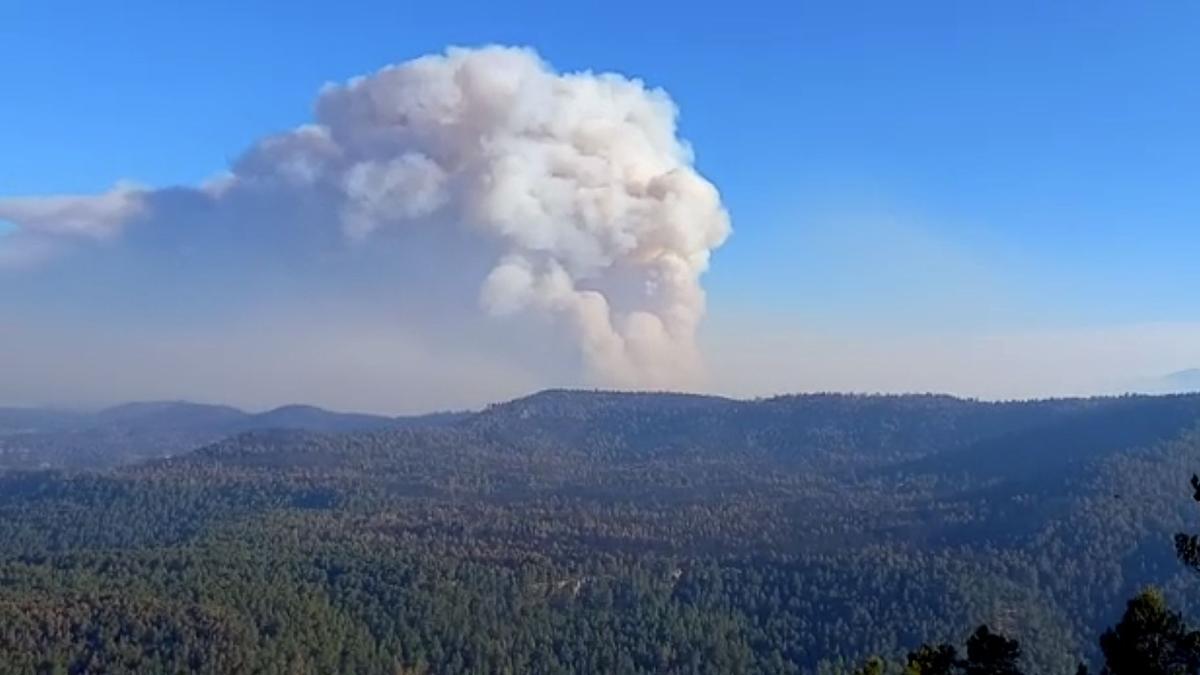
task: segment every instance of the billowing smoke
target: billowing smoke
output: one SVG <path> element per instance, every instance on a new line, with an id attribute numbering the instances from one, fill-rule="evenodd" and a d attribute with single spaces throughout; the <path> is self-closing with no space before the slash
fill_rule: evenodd
<path id="1" fill-rule="evenodd" d="M 694 170 L 690 148 L 677 137 L 675 106 L 665 92 L 615 74 L 556 73 L 531 50 L 487 46 L 427 56 L 322 89 L 315 104 L 315 123 L 257 142 L 223 175 L 199 187 L 154 191 L 123 184 L 103 195 L 0 199 L 0 217 L 17 227 L 0 238 L 0 267 L 33 263 L 76 243 L 113 240 L 141 228 L 178 228 L 180 204 L 242 222 L 237 226 L 251 229 L 264 218 L 240 216 L 246 204 L 320 204 L 321 224 L 356 246 L 366 246 L 389 230 L 434 235 L 447 228 L 459 228 L 494 258 L 478 292 L 482 310 L 511 322 L 528 311 L 554 317 L 569 326 L 592 378 L 604 384 L 622 386 L 680 386 L 692 382 L 700 365 L 694 336 L 706 309 L 701 279 L 713 251 L 729 235 L 729 220 L 714 186 Z M 445 275 L 456 274 L 453 260 L 445 261 Z"/>

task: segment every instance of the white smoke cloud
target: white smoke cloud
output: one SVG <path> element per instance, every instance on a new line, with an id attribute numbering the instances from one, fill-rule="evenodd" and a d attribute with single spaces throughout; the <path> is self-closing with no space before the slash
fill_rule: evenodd
<path id="1" fill-rule="evenodd" d="M 106 193 L 93 196 L 62 195 L 0 199 L 0 220 L 15 225 L 17 229 L 0 234 L 0 269 L 24 267 L 42 262 L 53 255 L 57 240 L 75 238 L 93 240 L 107 240 L 119 235 L 125 224 L 145 212 L 145 191 L 133 184 L 119 183 Z"/>
<path id="2" fill-rule="evenodd" d="M 108 192 L 95 196 L 69 196 L 65 195 L 0 199 L 0 219 L 12 222 L 26 234 L 104 239 L 116 236 L 126 223 L 143 211 L 145 191 L 131 184 L 121 183 Z"/>
<path id="3" fill-rule="evenodd" d="M 331 215 L 327 225 L 362 246 L 389 229 L 435 232 L 443 228 L 465 228 L 482 249 L 499 252 L 478 293 L 482 309 L 501 318 L 535 312 L 561 319 L 574 331 L 583 360 L 595 380 L 607 385 L 664 387 L 692 384 L 700 366 L 695 336 L 706 309 L 701 280 L 712 253 L 730 234 L 729 219 L 715 187 L 694 170 L 691 150 L 677 135 L 675 106 L 666 93 L 616 74 L 557 73 L 528 48 L 450 49 L 321 89 L 314 123 L 258 142 L 220 178 L 193 190 L 205 208 L 233 211 L 255 196 L 277 196 L 275 203 L 320 202 Z M 34 242 L 40 251 L 76 240 L 111 240 L 136 221 L 140 227 L 173 228 L 181 200 L 155 199 L 164 194 L 123 185 L 97 196 L 0 199 L 0 216 L 19 228 L 0 240 L 0 264 Z M 451 260 L 444 273 L 455 274 Z"/>

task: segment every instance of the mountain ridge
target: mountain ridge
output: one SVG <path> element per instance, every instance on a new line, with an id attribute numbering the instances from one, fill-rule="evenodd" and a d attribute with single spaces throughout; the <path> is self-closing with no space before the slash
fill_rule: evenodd
<path id="1" fill-rule="evenodd" d="M 1200 423 L 1200 395 L 1131 396 L 1011 402 L 985 402 L 942 396 L 801 395 L 748 401 L 712 397 L 553 390 L 502 403 L 440 423 L 405 428 L 396 426 L 350 433 L 338 447 L 409 448 L 453 445 L 487 447 L 503 454 L 528 458 L 561 456 L 586 457 L 592 461 L 626 463 L 739 457 L 749 462 L 801 462 L 824 471 L 894 468 L 902 470 L 947 473 L 969 470 L 1012 479 L 1030 480 L 1026 466 L 1053 465 L 1057 470 L 1102 457 L 1112 447 L 1143 447 L 1167 440 Z M 255 435 L 246 446 L 271 445 L 278 461 L 286 465 L 288 444 L 304 455 L 320 454 L 329 441 L 297 436 L 266 437 Z M 222 444 L 221 457 L 236 455 L 237 436 Z"/>
<path id="2" fill-rule="evenodd" d="M 177 455 L 244 432 L 275 429 L 329 433 L 345 433 L 448 423 L 456 419 L 453 413 L 404 417 L 338 412 L 307 405 L 288 405 L 253 414 L 231 406 L 170 400 L 130 402 L 109 407 L 91 413 L 43 408 L 0 408 L 0 469 L 79 468 L 103 468 Z"/>
<path id="3" fill-rule="evenodd" d="M 498 445 L 539 452 L 570 449 L 602 456 L 642 458 L 736 452 L 752 456 L 784 457 L 825 452 L 831 465 L 839 461 L 827 448 L 848 447 L 916 459 L 973 445 L 985 449 L 989 440 L 1063 422 L 1071 415 L 1092 411 L 1101 419 L 1125 409 L 1175 410 L 1173 421 L 1200 409 L 1200 394 L 1135 394 L 1081 398 L 1058 398 L 1012 401 L 986 401 L 943 394 L 885 394 L 807 393 L 748 399 L 675 392 L 630 392 L 599 390 L 549 389 L 471 411 L 393 417 L 331 410 L 299 403 L 252 414 L 231 406 L 175 401 L 132 402 L 89 413 L 40 409 L 0 408 L 0 468 L 104 467 L 178 455 L 242 433 L 275 429 L 330 434 L 346 434 L 446 428 L 476 435 Z"/>

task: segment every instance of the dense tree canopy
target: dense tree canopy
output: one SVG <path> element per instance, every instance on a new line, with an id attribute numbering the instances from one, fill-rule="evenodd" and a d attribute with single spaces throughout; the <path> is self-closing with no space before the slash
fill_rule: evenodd
<path id="1" fill-rule="evenodd" d="M 1168 487 L 1200 459 L 1200 397 L 1128 398 L 1000 404 L 935 397 L 791 397 L 754 402 L 668 395 L 550 392 L 443 424 L 332 435 L 302 431 L 254 431 L 173 458 L 97 472 L 16 472 L 0 475 L 0 672 L 131 672 L 726 673 L 835 673 L 903 666 L 910 651 L 920 672 L 1041 673 L 1072 673 L 1079 661 L 1103 662 L 1096 636 L 1113 623 L 1124 600 L 1152 582 L 1188 612 L 1197 580 L 1174 559 L 1169 536 L 1185 528 L 1188 502 Z"/>

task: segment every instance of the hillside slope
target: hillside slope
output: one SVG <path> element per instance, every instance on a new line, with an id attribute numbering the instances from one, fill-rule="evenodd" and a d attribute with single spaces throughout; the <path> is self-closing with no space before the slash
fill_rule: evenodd
<path id="1" fill-rule="evenodd" d="M 1156 583 L 1184 611 L 1199 612 L 1200 583 L 1175 562 L 1170 537 L 1196 520 L 1186 478 L 1200 466 L 1200 396 L 1132 397 L 990 404 L 938 396 L 796 396 L 754 401 L 675 395 L 552 391 L 425 425 L 342 433 L 292 429 L 243 431 L 183 455 L 96 474 L 10 473 L 0 479 L 0 603 L 22 610 L 0 614 L 0 662 L 19 664 L 53 646 L 68 658 L 170 671 L 180 648 L 210 673 L 227 669 L 234 658 L 246 669 L 321 672 L 837 672 L 873 653 L 895 658 L 922 641 L 957 640 L 983 621 L 1022 640 L 1030 673 L 1071 673 L 1079 659 L 1096 660 L 1096 638 L 1142 585 Z M 120 650 L 97 654 L 82 635 L 127 635 Z M 58 635 L 46 616 L 70 616 L 85 632 Z M 132 626 L 167 626 L 169 643 Z"/>

